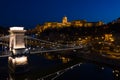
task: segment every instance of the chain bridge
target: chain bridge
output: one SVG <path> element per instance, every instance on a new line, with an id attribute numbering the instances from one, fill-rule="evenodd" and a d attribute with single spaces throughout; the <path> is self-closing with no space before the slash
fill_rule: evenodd
<path id="1" fill-rule="evenodd" d="M 44 40 L 39 39 L 34 37 L 24 35 L 25 31 L 26 30 L 21 29 L 21 27 L 13 27 L 12 28 L 10 31 L 9 29 L 10 35 L 5 35 L 7 36 L 0 37 L 0 43 L 2 50 L 0 56 L 0 57 L 4 57 L 11 56 L 10 51 L 12 51 L 14 47 L 15 48 L 19 49 L 24 48 L 26 48 L 24 49 L 29 50 L 30 54 L 36 54 L 48 52 L 53 52 L 60 51 L 71 50 L 80 49 L 86 46 L 87 45 L 80 44 L 76 46 L 72 44 L 66 44 L 66 45 L 55 43 L 57 42 L 52 42 Z M 15 30 L 13 29 L 15 28 Z"/>

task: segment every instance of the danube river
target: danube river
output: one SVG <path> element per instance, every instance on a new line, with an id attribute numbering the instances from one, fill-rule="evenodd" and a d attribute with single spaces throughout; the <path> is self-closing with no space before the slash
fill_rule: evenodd
<path id="1" fill-rule="evenodd" d="M 81 59 L 83 58 L 77 57 L 75 56 L 73 52 L 72 56 L 71 54 L 64 54 L 64 55 L 59 52 L 60 53 L 51 53 L 37 54 L 33 54 L 29 55 L 28 60 L 28 61 L 27 65 L 23 68 L 19 68 L 18 73 L 17 71 L 13 73 L 8 67 L 9 66 L 8 63 L 8 57 L 2 58 L 0 58 L 0 80 L 119 80 L 120 77 L 118 68 L 113 66 L 112 67 L 101 63 L 98 63 L 87 60 Z M 70 52 L 65 52 L 68 53 Z"/>

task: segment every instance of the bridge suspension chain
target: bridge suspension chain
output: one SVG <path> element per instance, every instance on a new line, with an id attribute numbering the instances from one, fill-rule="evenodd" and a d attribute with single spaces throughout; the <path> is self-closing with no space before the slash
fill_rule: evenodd
<path id="1" fill-rule="evenodd" d="M 36 40 L 42 42 L 55 45 L 66 47 L 68 46 L 66 45 L 60 44 L 48 41 L 39 39 L 38 38 L 34 38 L 29 36 L 25 36 L 25 38 L 30 39 Z"/>

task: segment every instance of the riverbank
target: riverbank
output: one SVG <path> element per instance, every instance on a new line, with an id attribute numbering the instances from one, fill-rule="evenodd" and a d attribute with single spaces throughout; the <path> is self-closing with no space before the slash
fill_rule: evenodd
<path id="1" fill-rule="evenodd" d="M 102 53 L 94 52 L 90 52 L 88 53 L 82 53 L 82 56 L 79 56 L 79 57 L 91 62 L 91 61 L 96 63 L 103 64 L 108 65 L 106 66 L 116 67 L 120 67 L 120 59 L 118 58 L 113 57 L 115 58 L 111 57 L 114 55 L 113 54 L 115 55 L 115 53 L 114 53 L 110 54 L 112 55 L 112 56 L 108 55 L 108 53 Z M 80 54 L 80 53 L 79 52 L 79 54 Z M 118 57 L 119 57 L 119 56 L 118 55 Z"/>

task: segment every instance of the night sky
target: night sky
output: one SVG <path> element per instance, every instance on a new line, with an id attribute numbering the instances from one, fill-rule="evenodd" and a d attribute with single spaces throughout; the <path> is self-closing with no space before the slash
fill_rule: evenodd
<path id="1" fill-rule="evenodd" d="M 120 17 L 120 0 L 0 0 L 0 26 L 6 26 L 4 27 L 15 26 L 22 26 L 32 28 L 36 27 L 37 24 L 42 24 L 45 22 L 51 21 L 49 22 L 56 21 L 61 22 L 61 20 L 63 16 L 67 16 L 69 21 L 76 20 L 80 20 L 85 19 L 90 22 L 98 21 L 100 20 L 106 23 L 111 21 L 119 17 Z"/>

